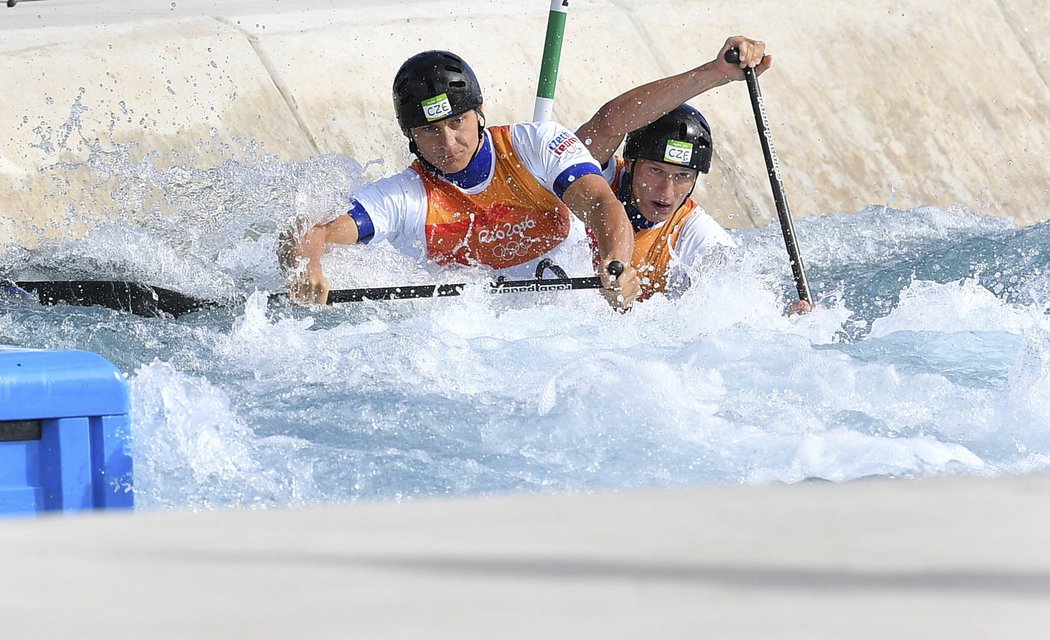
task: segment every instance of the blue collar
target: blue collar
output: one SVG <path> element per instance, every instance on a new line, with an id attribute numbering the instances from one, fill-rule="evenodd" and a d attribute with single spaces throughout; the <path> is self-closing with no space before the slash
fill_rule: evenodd
<path id="1" fill-rule="evenodd" d="M 434 167 L 429 167 L 436 175 L 462 189 L 471 189 L 486 181 L 490 176 L 492 153 L 492 143 L 487 131 L 484 131 L 482 139 L 482 143 L 479 149 L 464 169 L 451 174 L 446 174 Z"/>
<path id="2" fill-rule="evenodd" d="M 618 194 L 619 199 L 624 206 L 628 217 L 635 232 L 654 227 L 657 223 L 646 218 L 638 208 L 635 201 L 631 187 L 632 179 L 633 181 L 632 172 L 628 170 L 623 175 Z"/>

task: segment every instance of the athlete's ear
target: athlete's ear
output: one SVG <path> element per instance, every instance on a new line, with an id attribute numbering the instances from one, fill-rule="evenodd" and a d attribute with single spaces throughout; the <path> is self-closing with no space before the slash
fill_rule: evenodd
<path id="1" fill-rule="evenodd" d="M 477 114 L 479 119 L 479 126 L 483 129 L 486 124 L 486 120 L 483 111 L 484 106 L 483 104 L 474 109 Z"/>

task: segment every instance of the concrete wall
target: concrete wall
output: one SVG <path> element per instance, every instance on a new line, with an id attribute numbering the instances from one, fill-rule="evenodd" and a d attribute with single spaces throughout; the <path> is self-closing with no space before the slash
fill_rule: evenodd
<path id="1" fill-rule="evenodd" d="M 99 0 L 53 0 L 12 8 L 2 24 L 0 124 L 0 241 L 32 246 L 40 235 L 76 234 L 100 218 L 134 215 L 150 201 L 113 191 L 123 186 L 107 175 L 105 150 L 133 141 L 132 160 L 150 153 L 157 165 L 207 168 L 243 155 L 248 140 L 258 141 L 264 152 L 299 161 L 327 151 L 385 163 L 368 169 L 369 178 L 393 172 L 408 160 L 407 151 L 392 114 L 388 86 L 403 59 L 425 48 L 449 48 L 470 59 L 484 84 L 489 122 L 530 119 L 549 3 L 545 2 L 412 0 L 389 6 L 377 1 L 293 0 L 170 3 L 146 0 L 123 12 L 103 11 Z M 871 203 L 889 203 L 898 207 L 963 204 L 1025 225 L 1050 218 L 1050 113 L 1050 74 L 1046 68 L 1050 19 L 1034 0 L 974 0 L 964 6 L 949 1 L 909 0 L 851 3 L 817 0 L 789 5 L 771 0 L 757 0 L 744 7 L 727 0 L 574 1 L 570 12 L 554 118 L 574 128 L 609 98 L 639 83 L 689 68 L 714 56 L 727 34 L 743 33 L 766 39 L 776 65 L 761 81 L 794 215 L 856 211 Z M 710 211 L 728 227 L 765 226 L 776 219 L 745 85 L 737 82 L 692 101 L 712 119 L 717 161 L 698 192 Z"/>

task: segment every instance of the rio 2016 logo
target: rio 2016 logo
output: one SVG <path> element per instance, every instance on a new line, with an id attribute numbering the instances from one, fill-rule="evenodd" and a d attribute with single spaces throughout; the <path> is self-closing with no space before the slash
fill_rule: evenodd
<path id="1" fill-rule="evenodd" d="M 504 223 L 491 230 L 487 229 L 480 230 L 478 234 L 478 241 L 484 244 L 511 239 L 517 237 L 521 237 L 525 235 L 527 231 L 536 227 L 536 222 L 532 219 L 527 217 L 526 219 L 515 224 L 508 223 Z"/>

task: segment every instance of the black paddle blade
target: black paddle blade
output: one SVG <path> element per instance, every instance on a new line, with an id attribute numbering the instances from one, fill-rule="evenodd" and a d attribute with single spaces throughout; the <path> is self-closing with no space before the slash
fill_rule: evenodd
<path id="1" fill-rule="evenodd" d="M 175 317 L 198 310 L 219 306 L 214 302 L 195 298 L 170 290 L 158 287 L 152 287 L 138 283 L 121 281 L 26 281 L 14 283 L 21 289 L 35 294 L 39 302 L 44 305 L 67 304 L 79 306 L 100 306 L 149 318 L 170 316 Z"/>

